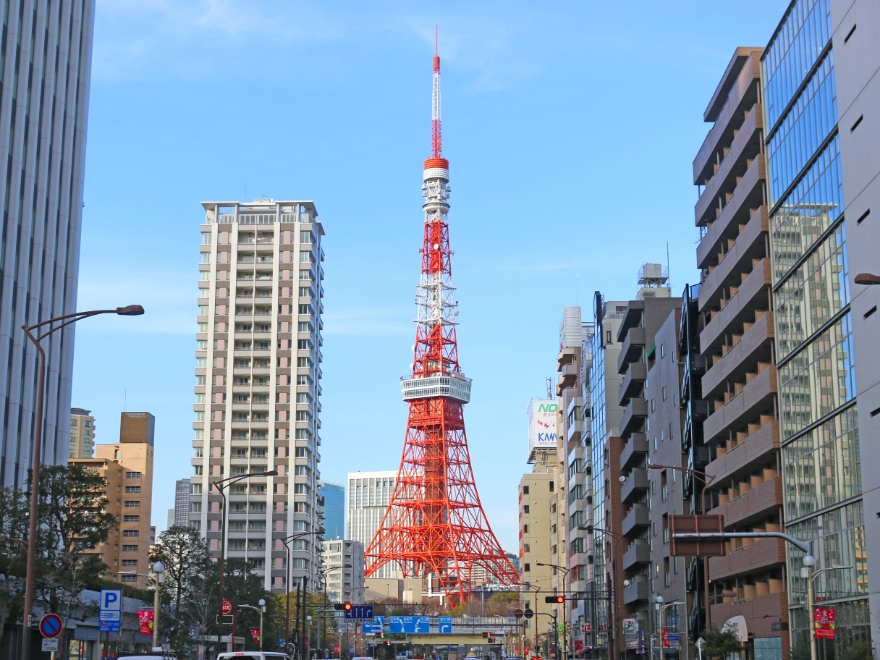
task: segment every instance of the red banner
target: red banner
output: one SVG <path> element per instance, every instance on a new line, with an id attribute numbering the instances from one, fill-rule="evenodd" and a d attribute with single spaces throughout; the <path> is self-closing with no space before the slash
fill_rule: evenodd
<path id="1" fill-rule="evenodd" d="M 668 637 L 668 633 L 666 628 L 663 628 L 662 631 L 661 635 L 662 643 L 663 647 L 670 647 L 670 643 Z"/>
<path id="2" fill-rule="evenodd" d="M 260 645 L 261 637 L 259 628 L 250 628 L 250 633 L 255 644 Z"/>
<path id="3" fill-rule="evenodd" d="M 153 636 L 154 611 L 152 609 L 146 610 L 143 609 L 138 611 L 139 629 L 140 634 L 148 636 Z"/>
<path id="4" fill-rule="evenodd" d="M 815 610 L 815 616 L 814 623 L 816 639 L 835 639 L 835 610 L 832 608 L 818 607 Z"/>

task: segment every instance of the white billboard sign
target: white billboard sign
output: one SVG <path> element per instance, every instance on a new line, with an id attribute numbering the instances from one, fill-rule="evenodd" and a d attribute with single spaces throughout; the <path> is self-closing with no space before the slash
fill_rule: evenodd
<path id="1" fill-rule="evenodd" d="M 557 445 L 557 417 L 558 405 L 557 401 L 552 399 L 547 400 L 531 399 L 527 413 L 528 415 L 529 451 L 530 455 L 535 449 L 555 449 Z"/>

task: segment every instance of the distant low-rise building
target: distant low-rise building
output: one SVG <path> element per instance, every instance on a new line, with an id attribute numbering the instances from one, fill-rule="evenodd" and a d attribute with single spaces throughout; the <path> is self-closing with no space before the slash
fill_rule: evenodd
<path id="1" fill-rule="evenodd" d="M 323 570 L 326 582 L 326 592 L 331 602 L 336 603 L 346 602 L 361 603 L 364 599 L 364 546 L 361 542 L 344 539 L 324 540 L 322 554 Z"/>

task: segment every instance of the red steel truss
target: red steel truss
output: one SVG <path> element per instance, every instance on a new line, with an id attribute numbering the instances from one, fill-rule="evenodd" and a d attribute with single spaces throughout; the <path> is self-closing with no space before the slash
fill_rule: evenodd
<path id="1" fill-rule="evenodd" d="M 385 564 L 396 563 L 405 577 L 434 578 L 452 607 L 466 600 L 475 579 L 494 577 L 503 584 L 517 584 L 519 577 L 494 536 L 480 502 L 470 461 L 462 407 L 469 400 L 470 384 L 459 367 L 455 321 L 455 304 L 451 282 L 451 255 L 448 224 L 448 163 L 440 152 L 439 55 L 434 57 L 434 108 L 432 120 L 432 157 L 425 162 L 425 217 L 420 285 L 417 300 L 419 314 L 411 378 L 405 379 L 404 395 L 409 407 L 408 423 L 398 477 L 380 527 L 366 550 L 367 578 Z"/>

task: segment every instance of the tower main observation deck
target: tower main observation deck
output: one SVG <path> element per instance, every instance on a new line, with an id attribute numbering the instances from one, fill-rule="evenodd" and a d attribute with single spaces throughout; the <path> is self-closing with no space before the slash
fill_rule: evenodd
<path id="1" fill-rule="evenodd" d="M 432 155 L 424 163 L 424 231 L 421 252 L 421 276 L 416 295 L 417 325 L 411 376 L 401 379 L 402 396 L 410 410 L 399 472 L 389 504 L 379 528 L 365 552 L 367 578 L 388 562 L 395 562 L 405 577 L 428 578 L 433 575 L 452 607 L 467 600 L 476 568 L 506 585 L 518 584 L 519 578 L 494 535 L 479 500 L 469 454 L 462 406 L 470 400 L 471 382 L 462 372 L 458 360 L 456 329 L 457 304 L 454 298 L 448 225 L 449 197 L 449 162 L 442 156 L 440 106 L 440 58 L 435 52 L 434 63 L 432 117 Z"/>

